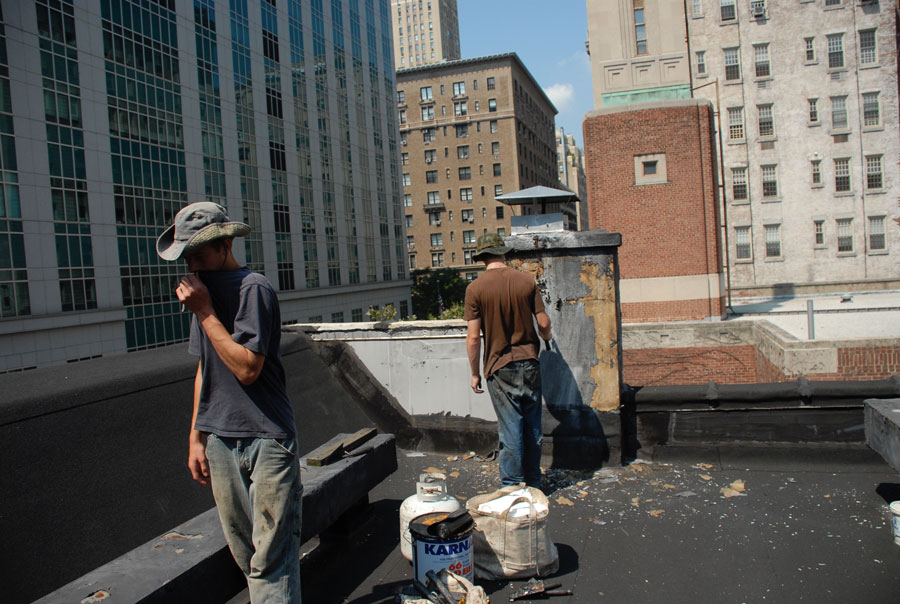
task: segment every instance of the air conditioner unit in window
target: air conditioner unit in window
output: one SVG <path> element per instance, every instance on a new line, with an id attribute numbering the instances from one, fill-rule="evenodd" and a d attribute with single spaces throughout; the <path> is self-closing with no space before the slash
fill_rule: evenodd
<path id="1" fill-rule="evenodd" d="M 765 17 L 766 13 L 766 8 L 764 4 L 762 5 L 752 5 L 750 8 L 750 15 L 756 18 L 761 18 Z"/>

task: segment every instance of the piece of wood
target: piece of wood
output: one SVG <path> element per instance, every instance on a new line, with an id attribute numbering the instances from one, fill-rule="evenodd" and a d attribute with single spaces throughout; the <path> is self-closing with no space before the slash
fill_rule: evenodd
<path id="1" fill-rule="evenodd" d="M 306 458 L 309 466 L 323 466 L 331 463 L 343 457 L 345 453 L 352 450 L 371 439 L 376 435 L 377 431 L 375 428 L 364 428 L 351 435 L 346 437 L 326 448 L 318 450 Z"/>

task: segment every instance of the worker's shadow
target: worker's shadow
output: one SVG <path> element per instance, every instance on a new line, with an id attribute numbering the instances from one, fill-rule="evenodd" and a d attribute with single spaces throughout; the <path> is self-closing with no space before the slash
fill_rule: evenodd
<path id="1" fill-rule="evenodd" d="M 542 392 L 547 412 L 543 419 L 543 433 L 552 440 L 552 467 L 577 468 L 596 468 L 606 463 L 610 456 L 609 445 L 597 412 L 585 403 L 572 369 L 561 353 L 555 341 L 551 341 L 552 348 L 541 350 L 540 361 L 542 380 Z"/>

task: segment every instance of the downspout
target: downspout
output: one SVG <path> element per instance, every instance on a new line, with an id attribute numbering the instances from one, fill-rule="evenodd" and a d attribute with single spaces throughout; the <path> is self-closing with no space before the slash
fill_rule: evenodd
<path id="1" fill-rule="evenodd" d="M 864 117 L 863 113 L 864 107 L 860 104 L 858 112 L 859 137 L 860 159 L 859 163 L 861 178 L 860 176 L 861 205 L 862 215 L 861 219 L 863 235 L 863 254 L 864 278 L 868 279 L 868 253 L 869 249 L 868 230 L 866 207 L 866 186 L 867 182 L 866 159 L 863 142 Z M 860 59 L 858 38 L 854 45 L 856 49 L 855 58 L 856 102 L 860 103 L 861 96 L 859 71 Z M 851 6 L 853 17 L 853 31 L 857 33 L 856 6 Z M 887 229 L 887 224 L 884 228 L 886 237 Z M 883 124 L 883 111 L 880 117 Z"/>

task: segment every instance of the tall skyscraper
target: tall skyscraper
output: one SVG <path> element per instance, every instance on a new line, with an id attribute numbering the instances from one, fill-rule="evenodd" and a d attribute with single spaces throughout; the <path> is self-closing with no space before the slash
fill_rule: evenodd
<path id="1" fill-rule="evenodd" d="M 577 210 L 577 224 L 578 230 L 587 230 L 589 223 L 587 192 L 587 186 L 584 161 L 584 154 L 581 148 L 576 146 L 576 142 L 573 135 L 565 133 L 564 128 L 557 128 L 556 133 L 556 144 L 558 175 L 559 181 L 562 185 L 575 193 L 579 199 Z"/>
<path id="2" fill-rule="evenodd" d="M 236 257 L 266 275 L 279 292 L 283 321 L 361 321 L 369 305 L 393 303 L 405 313 L 409 302 L 397 145 L 391 15 L 389 0 L 159 0 L 33 0 L 3 3 L 0 66 L 0 176 L 3 182 L 0 228 L 0 370 L 13 370 L 171 344 L 186 339 L 189 318 L 174 298 L 173 289 L 186 267 L 158 259 L 154 240 L 184 204 L 209 198 L 226 206 L 230 215 L 251 225 L 253 233 L 235 244 Z"/>
<path id="3" fill-rule="evenodd" d="M 392 0 L 392 18 L 395 29 L 394 42 L 394 62 L 398 69 L 460 59 L 460 42 L 456 0 Z"/>
<path id="4" fill-rule="evenodd" d="M 690 95 L 714 104 L 720 237 L 730 291 L 737 294 L 766 294 L 834 284 L 845 289 L 873 287 L 896 278 L 900 249 L 898 164 L 900 159 L 897 52 L 897 0 L 800 0 L 792 3 L 761 0 L 691 0 L 673 3 L 660 0 L 587 0 L 589 43 L 597 107 L 605 109 L 631 103 L 627 109 L 641 110 L 670 96 Z M 590 203 L 605 203 L 600 189 Z M 616 231 L 616 224 L 591 224 Z M 640 153 L 656 153 L 655 149 L 643 148 Z"/>
<path id="5" fill-rule="evenodd" d="M 402 180 L 410 268 L 455 267 L 469 279 L 474 278 L 481 266 L 471 260 L 477 237 L 487 231 L 510 234 L 510 215 L 530 212 L 532 207 L 508 206 L 494 198 L 536 185 L 558 186 L 554 133 L 555 108 L 515 54 L 510 53 L 398 70 L 397 110 L 399 114 Z"/>

